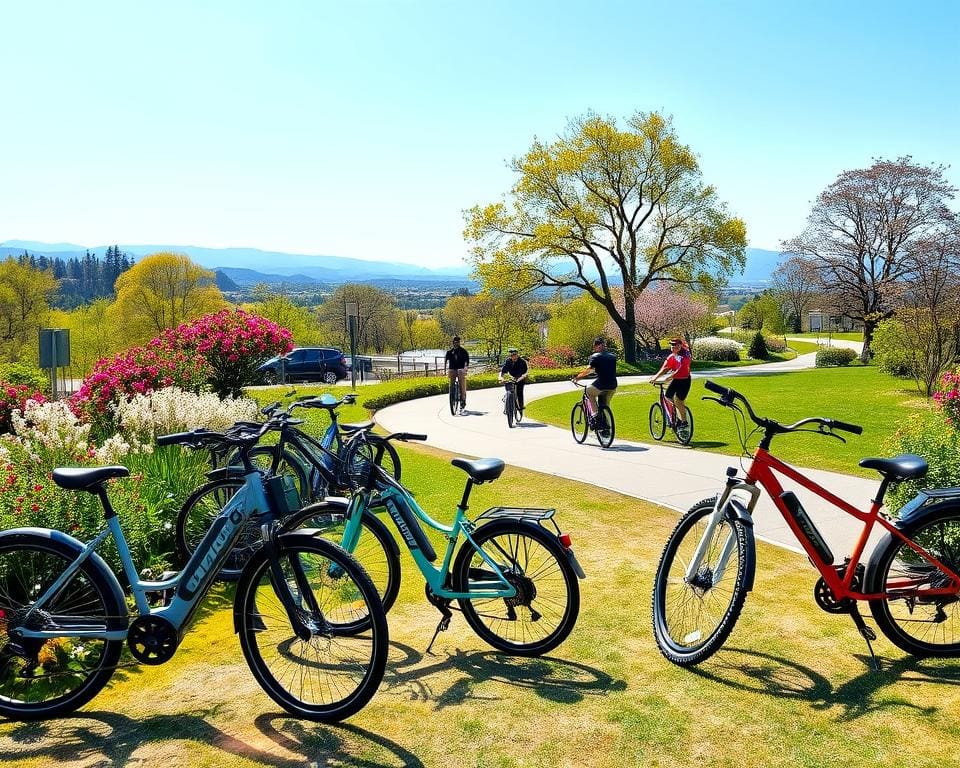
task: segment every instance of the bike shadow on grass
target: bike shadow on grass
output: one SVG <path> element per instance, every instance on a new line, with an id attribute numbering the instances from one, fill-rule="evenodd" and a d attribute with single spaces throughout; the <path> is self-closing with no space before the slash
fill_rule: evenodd
<path id="1" fill-rule="evenodd" d="M 868 714 L 887 709 L 908 709 L 924 716 L 935 714 L 940 708 L 936 706 L 921 706 L 902 698 L 878 699 L 876 694 L 899 682 L 937 684 L 960 686 L 960 664 L 952 660 L 919 659 L 911 656 L 890 659 L 880 658 L 880 671 L 875 671 L 867 654 L 855 656 L 865 667 L 862 673 L 836 686 L 820 673 L 795 661 L 750 649 L 724 648 L 710 660 L 690 670 L 698 676 L 746 692 L 807 702 L 816 709 L 841 708 L 837 718 L 838 722 L 849 722 Z"/>
<path id="2" fill-rule="evenodd" d="M 591 696 L 600 696 L 627 689 L 626 681 L 615 679 L 601 670 L 581 663 L 547 656 L 535 657 L 510 656 L 496 651 L 464 651 L 457 648 L 444 654 L 425 654 L 405 644 L 391 642 L 391 659 L 380 691 L 416 700 L 432 701 L 437 710 L 463 703 L 467 700 L 495 701 L 499 698 L 487 683 L 497 683 L 531 690 L 542 699 L 561 704 L 576 704 Z"/>
<path id="3" fill-rule="evenodd" d="M 368 768 L 395 766 L 422 768 L 423 764 L 413 753 L 384 736 L 350 724 L 326 725 L 300 720 L 284 713 L 262 714 L 253 721 L 256 729 L 278 746 L 275 751 L 262 746 L 262 739 L 239 737 L 234 729 L 227 732 L 209 723 L 207 719 L 219 713 L 215 711 L 197 714 L 159 715 L 139 719 L 112 712 L 81 713 L 58 720 L 17 724 L 6 736 L 0 736 L 0 759 L 4 764 L 29 759 L 42 759 L 44 763 L 93 764 L 100 766 L 127 766 L 153 744 L 169 756 L 169 744 L 190 741 L 260 765 L 283 768 L 306 765 L 346 765 Z"/>

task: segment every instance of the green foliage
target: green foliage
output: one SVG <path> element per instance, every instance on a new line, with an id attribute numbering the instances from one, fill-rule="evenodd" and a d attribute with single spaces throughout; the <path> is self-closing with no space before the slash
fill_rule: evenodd
<path id="1" fill-rule="evenodd" d="M 50 389 L 50 380 L 47 372 L 25 362 L 0 364 L 0 382 L 25 386 L 34 391 L 45 392 Z"/>
<path id="2" fill-rule="evenodd" d="M 873 355 L 873 363 L 877 365 L 881 371 L 902 378 L 910 378 L 914 375 L 912 363 L 905 341 L 905 329 L 902 324 L 894 318 L 879 322 L 875 330 L 871 345 L 871 351 Z"/>
<path id="3" fill-rule="evenodd" d="M 886 506 L 891 509 L 897 509 L 912 498 L 921 488 L 960 487 L 960 431 L 949 423 L 945 413 L 939 410 L 931 410 L 902 421 L 903 425 L 888 441 L 884 448 L 891 454 L 912 453 L 927 459 L 929 466 L 928 475 L 918 480 L 904 482 L 892 487 L 886 498 Z"/>
<path id="4" fill-rule="evenodd" d="M 829 347 L 819 350 L 816 355 L 815 362 L 816 367 L 820 368 L 824 367 L 845 366 L 857 358 L 856 352 L 852 349 L 840 347 Z"/>
<path id="5" fill-rule="evenodd" d="M 769 357 L 769 352 L 762 332 L 758 331 L 753 337 L 748 352 L 748 356 L 753 359 L 764 360 Z"/>
<path id="6" fill-rule="evenodd" d="M 588 294 L 584 293 L 567 302 L 559 301 L 550 305 L 551 316 L 547 326 L 547 342 L 551 347 L 562 346 L 572 347 L 579 359 L 586 359 L 592 351 L 593 341 L 603 330 L 609 316 L 605 308 Z"/>

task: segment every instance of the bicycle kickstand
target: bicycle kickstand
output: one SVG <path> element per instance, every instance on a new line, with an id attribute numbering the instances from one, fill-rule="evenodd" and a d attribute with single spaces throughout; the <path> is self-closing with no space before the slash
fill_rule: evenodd
<path id="1" fill-rule="evenodd" d="M 449 608 L 449 600 L 438 600 L 430 600 L 440 612 L 442 616 L 439 622 L 432 638 L 425 651 L 426 654 L 431 654 L 432 646 L 441 631 L 446 631 L 449 627 L 452 616 L 452 612 Z"/>
<path id="2" fill-rule="evenodd" d="M 880 665 L 872 647 L 871 641 L 876 640 L 876 634 L 871 628 L 867 626 L 863 618 L 860 613 L 856 602 L 852 602 L 850 609 L 850 614 L 860 634 L 864 638 L 872 661 L 872 666 L 875 672 L 880 672 Z"/>

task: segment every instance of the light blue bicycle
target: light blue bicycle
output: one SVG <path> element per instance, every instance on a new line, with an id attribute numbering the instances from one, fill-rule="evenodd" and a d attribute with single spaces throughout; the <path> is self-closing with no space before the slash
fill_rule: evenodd
<path id="1" fill-rule="evenodd" d="M 57 469 L 52 477 L 60 487 L 97 494 L 103 506 L 107 526 L 87 544 L 54 529 L 28 528 L 0 531 L 0 714 L 19 720 L 63 716 L 87 702 L 107 683 L 120 662 L 125 641 L 133 658 L 145 664 L 162 664 L 172 658 L 196 610 L 248 522 L 256 519 L 264 542 L 246 564 L 235 592 L 234 625 L 245 657 L 256 680 L 273 700 L 296 716 L 328 722 L 346 718 L 364 706 L 378 688 L 385 669 L 388 639 L 384 610 L 373 583 L 355 560 L 338 546 L 307 531 L 284 532 L 275 522 L 300 502 L 287 478 L 265 478 L 250 462 L 249 451 L 267 429 L 240 428 L 221 436 L 199 431 L 158 437 L 158 444 L 195 444 L 216 439 L 237 448 L 244 469 L 243 482 L 216 518 L 182 572 L 156 582 L 141 580 L 106 489 L 107 480 L 129 474 L 123 466 Z M 131 617 L 120 581 L 96 551 L 110 536 L 115 541 L 136 610 Z"/>

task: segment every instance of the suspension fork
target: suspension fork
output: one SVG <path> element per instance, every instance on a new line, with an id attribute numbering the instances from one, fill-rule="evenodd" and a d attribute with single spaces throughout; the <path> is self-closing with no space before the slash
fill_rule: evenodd
<path id="1" fill-rule="evenodd" d="M 728 476 L 723 493 L 718 498 L 711 513 L 704 533 L 685 572 L 685 581 L 689 583 L 694 579 L 700 568 L 717 528 L 728 514 L 728 506 L 731 494 L 735 491 L 746 491 L 751 497 L 747 507 L 748 514 L 752 512 L 760 496 L 760 488 L 751 483 L 740 480 L 734 476 Z M 714 583 L 720 580 L 733 553 L 737 543 L 732 527 L 724 542 L 719 556 L 714 566 L 713 579 Z"/>
<path id="2" fill-rule="evenodd" d="M 302 619 L 301 613 L 288 586 L 288 582 L 281 565 L 276 538 L 276 525 L 272 522 L 261 525 L 264 551 L 269 561 L 274 590 L 283 605 L 296 636 L 303 641 L 311 640 L 312 632 Z M 314 612 L 318 611 L 312 591 L 306 581 L 302 566 L 299 560 L 290 559 L 291 567 L 302 599 L 309 601 L 309 611 Z"/>

